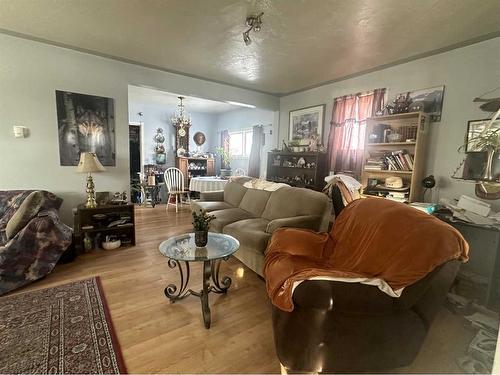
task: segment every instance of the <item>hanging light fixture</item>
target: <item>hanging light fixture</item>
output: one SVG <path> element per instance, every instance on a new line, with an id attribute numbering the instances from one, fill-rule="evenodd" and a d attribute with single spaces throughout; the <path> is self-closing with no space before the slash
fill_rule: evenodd
<path id="1" fill-rule="evenodd" d="M 262 17 L 264 13 L 262 11 L 261 13 L 255 16 L 250 16 L 246 18 L 246 25 L 250 28 L 244 32 L 243 33 L 243 40 L 246 46 L 249 46 L 252 42 L 251 38 L 250 37 L 250 31 L 259 32 L 261 29 L 262 21 L 261 17 Z"/>
<path id="2" fill-rule="evenodd" d="M 185 107 L 183 103 L 184 97 L 180 96 L 178 98 L 180 101 L 180 105 L 179 103 L 178 108 L 174 114 L 171 118 L 171 122 L 173 126 L 175 126 L 178 130 L 180 135 L 183 132 L 185 133 L 184 127 L 185 128 L 187 128 L 191 126 L 191 117 L 185 113 Z"/>

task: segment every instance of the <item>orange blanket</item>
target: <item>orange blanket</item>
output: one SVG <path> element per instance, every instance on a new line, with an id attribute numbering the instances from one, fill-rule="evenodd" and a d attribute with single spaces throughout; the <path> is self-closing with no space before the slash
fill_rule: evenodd
<path id="1" fill-rule="evenodd" d="M 370 198 L 354 201 L 347 206 L 338 217 L 330 234 L 300 229 L 286 228 L 275 231 L 267 248 L 264 268 L 267 290 L 273 304 L 285 311 L 293 311 L 292 291 L 294 283 L 316 277 L 375 278 L 384 280 L 394 291 L 412 284 L 424 277 L 438 266 L 450 260 L 456 259 L 466 262 L 468 258 L 468 244 L 456 229 L 434 217 L 403 204 L 383 199 Z"/>

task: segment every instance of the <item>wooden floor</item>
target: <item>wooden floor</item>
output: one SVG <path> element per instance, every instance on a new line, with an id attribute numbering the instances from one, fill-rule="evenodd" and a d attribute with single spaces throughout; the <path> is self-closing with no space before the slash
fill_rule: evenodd
<path id="1" fill-rule="evenodd" d="M 229 275 L 234 282 L 227 295 L 210 294 L 210 303 L 212 315 L 212 328 L 204 329 L 199 298 L 190 297 L 171 305 L 162 292 L 168 283 L 178 283 L 178 271 L 169 268 L 165 258 L 157 251 L 160 242 L 174 235 L 188 232 L 191 228 L 191 218 L 189 209 L 182 209 L 177 215 L 172 208 L 166 213 L 164 205 L 153 208 L 136 208 L 137 234 L 137 246 L 109 251 L 102 250 L 80 256 L 73 263 L 57 266 L 52 274 L 40 281 L 20 290 L 22 292 L 46 287 L 92 276 L 100 276 L 123 354 L 129 373 L 279 373 L 280 368 L 273 345 L 270 307 L 263 280 L 233 257 L 221 266 L 221 275 Z M 455 363 L 455 358 L 462 355 L 472 336 L 464 330 L 460 318 L 443 309 L 433 325 L 423 349 L 413 365 L 398 371 L 416 373 L 461 372 Z M 201 288 L 201 266 L 195 263 L 191 269 L 191 285 L 192 289 Z"/>

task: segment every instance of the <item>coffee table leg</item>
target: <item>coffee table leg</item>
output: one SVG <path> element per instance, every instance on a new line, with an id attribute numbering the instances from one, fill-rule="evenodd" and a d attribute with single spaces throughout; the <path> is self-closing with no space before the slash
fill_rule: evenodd
<path id="1" fill-rule="evenodd" d="M 202 308 L 203 317 L 205 328 L 209 329 L 211 322 L 211 313 L 209 305 L 209 299 L 208 295 L 210 291 L 210 280 L 212 273 L 212 261 L 204 261 L 203 268 L 203 288 L 200 295 Z"/>
<path id="2" fill-rule="evenodd" d="M 164 291 L 165 295 L 170 301 L 170 303 L 173 303 L 188 296 L 191 292 L 190 290 L 185 291 L 189 281 L 190 275 L 190 271 L 189 262 L 184 262 L 185 273 L 184 273 L 182 265 L 180 261 L 173 259 L 169 259 L 168 262 L 169 267 L 172 269 L 177 267 L 179 269 L 180 277 L 181 282 L 179 288 L 174 284 L 170 284 L 166 287 Z"/>
<path id="3" fill-rule="evenodd" d="M 227 291 L 230 287 L 232 282 L 231 278 L 226 276 L 222 278 L 222 280 L 219 279 L 219 275 L 220 267 L 222 260 L 220 259 L 212 261 L 212 266 L 211 275 L 212 283 L 211 290 L 215 293 L 227 293 Z M 224 258 L 223 260 L 227 260 L 229 258 Z"/>

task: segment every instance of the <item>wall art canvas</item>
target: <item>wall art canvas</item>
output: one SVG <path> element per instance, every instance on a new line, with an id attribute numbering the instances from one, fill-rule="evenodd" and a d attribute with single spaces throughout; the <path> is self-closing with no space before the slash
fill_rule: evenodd
<path id="1" fill-rule="evenodd" d="M 290 111 L 289 120 L 289 141 L 298 141 L 302 145 L 308 145 L 312 139 L 319 140 L 319 143 L 321 143 L 323 135 L 325 105 L 319 105 L 317 106 L 309 107 L 297 110 Z"/>
<path id="2" fill-rule="evenodd" d="M 409 112 L 421 111 L 428 114 L 430 122 L 441 122 L 441 117 L 444 93 L 444 86 L 438 86 L 425 89 L 416 90 L 409 92 L 409 98 L 411 102 L 409 106 Z M 401 93 L 395 97 L 397 97 L 400 95 L 406 95 L 406 93 Z"/>
<path id="3" fill-rule="evenodd" d="M 110 98 L 82 94 L 56 90 L 56 99 L 58 126 L 60 162 L 62 166 L 77 166 L 79 161 L 79 156 L 81 152 L 94 152 L 103 166 L 115 166 L 115 133 L 114 100 Z"/>

